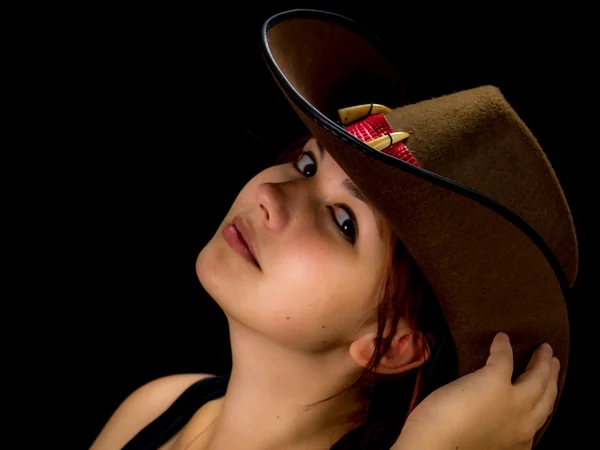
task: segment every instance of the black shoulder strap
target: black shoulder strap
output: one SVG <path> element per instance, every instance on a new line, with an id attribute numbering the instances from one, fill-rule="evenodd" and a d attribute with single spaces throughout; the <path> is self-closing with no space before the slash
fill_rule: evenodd
<path id="1" fill-rule="evenodd" d="M 144 428 L 124 446 L 122 450 L 156 450 L 165 443 L 183 427 L 200 407 L 209 401 L 221 397 L 225 394 L 230 374 L 226 373 L 218 376 L 202 379 L 193 384 L 182 393 L 167 410 Z"/>

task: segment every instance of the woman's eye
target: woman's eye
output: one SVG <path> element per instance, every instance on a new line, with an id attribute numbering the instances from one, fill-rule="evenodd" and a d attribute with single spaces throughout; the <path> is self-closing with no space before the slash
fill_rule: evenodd
<path id="1" fill-rule="evenodd" d="M 341 215 L 336 214 L 336 212 L 331 206 L 330 209 L 331 209 L 333 218 L 344 237 L 353 244 L 355 244 L 357 235 L 357 227 L 356 225 L 357 223 L 352 212 L 348 207 L 344 206 L 339 206 L 339 210 L 343 212 Z M 338 221 L 338 217 L 341 217 L 342 220 Z M 344 220 L 344 216 L 347 218 Z"/>
<path id="2" fill-rule="evenodd" d="M 357 235 L 357 221 L 351 209 L 343 204 L 338 207 L 345 213 L 341 215 L 342 219 L 346 215 L 347 220 L 342 220 L 341 225 L 333 207 L 327 207 L 330 209 L 333 219 L 344 238 L 353 244 L 355 244 Z M 316 175 L 317 167 L 314 156 L 309 152 L 302 152 L 299 158 L 293 163 L 297 170 L 298 170 L 307 178 Z"/>
<path id="3" fill-rule="evenodd" d="M 316 174 L 317 166 L 313 157 L 312 153 L 302 152 L 299 158 L 294 163 L 295 167 L 306 177 L 311 177 Z M 300 168 L 298 167 L 301 163 Z"/>

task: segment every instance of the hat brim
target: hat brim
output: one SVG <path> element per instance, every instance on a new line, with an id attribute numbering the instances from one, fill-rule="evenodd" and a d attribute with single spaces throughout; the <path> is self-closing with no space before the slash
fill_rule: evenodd
<path id="1" fill-rule="evenodd" d="M 371 32 L 350 19 L 328 12 L 312 10 L 294 10 L 278 14 L 265 21 L 262 32 L 262 51 L 268 67 L 292 107 L 308 128 L 357 186 L 378 209 L 404 244 L 432 286 L 444 314 L 456 346 L 459 377 L 485 366 L 492 340 L 498 331 L 509 333 L 514 357 L 513 382 L 525 371 L 534 351 L 544 342 L 548 342 L 561 362 L 558 384 L 558 393 L 553 412 L 534 438 L 534 447 L 547 428 L 559 403 L 568 370 L 570 335 L 568 308 L 569 282 L 558 260 L 544 239 L 521 217 L 491 198 L 463 184 L 377 151 L 352 135 L 332 119 L 342 97 L 346 106 L 362 103 L 381 103 L 391 107 L 402 106 L 402 87 L 398 72 L 385 56 L 381 42 Z M 341 65 L 330 63 L 325 67 L 319 66 L 319 61 L 336 61 L 340 51 L 356 52 L 357 58 L 340 58 Z M 341 40 L 345 43 L 344 50 L 332 43 Z"/>

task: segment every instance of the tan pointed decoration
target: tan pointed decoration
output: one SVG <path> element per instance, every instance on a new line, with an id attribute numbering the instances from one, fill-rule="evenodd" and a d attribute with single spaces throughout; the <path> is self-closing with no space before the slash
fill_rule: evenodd
<path id="1" fill-rule="evenodd" d="M 358 120 L 373 114 L 383 113 L 386 114 L 393 110 L 381 104 L 372 104 L 366 104 L 358 105 L 350 107 L 338 109 L 338 114 L 343 125 L 347 125 Z"/>
<path id="2" fill-rule="evenodd" d="M 375 139 L 366 143 L 377 150 L 381 151 L 386 148 L 394 144 L 395 143 L 405 139 L 409 137 L 409 133 L 403 132 L 393 132 L 395 133 L 388 134 Z"/>

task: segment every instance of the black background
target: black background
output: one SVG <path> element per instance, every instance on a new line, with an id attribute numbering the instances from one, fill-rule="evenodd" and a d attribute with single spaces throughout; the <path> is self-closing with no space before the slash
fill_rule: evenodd
<path id="1" fill-rule="evenodd" d="M 594 94 L 595 30 L 587 24 L 591 11 L 570 5 L 527 12 L 524 7 L 503 4 L 468 7 L 376 3 L 287 2 L 275 6 L 216 3 L 184 7 L 146 4 L 138 6 L 97 5 L 57 12 L 63 18 L 48 32 L 53 38 L 38 43 L 46 82 L 35 87 L 44 95 L 40 112 L 53 121 L 44 137 L 54 150 L 39 156 L 39 168 L 50 167 L 47 184 L 39 189 L 36 213 L 45 226 L 47 251 L 29 255 L 35 264 L 30 280 L 37 280 L 40 272 L 48 275 L 43 288 L 54 318 L 40 366 L 60 379 L 54 390 L 65 412 L 59 417 L 74 448 L 87 448 L 120 402 L 138 386 L 159 376 L 184 372 L 221 373 L 230 365 L 227 324 L 221 311 L 201 287 L 194 272 L 195 257 L 215 231 L 244 183 L 274 160 L 279 150 L 304 130 L 272 81 L 260 54 L 260 27 L 271 14 L 295 7 L 325 9 L 351 17 L 375 31 L 389 45 L 403 68 L 410 102 L 486 84 L 497 85 L 540 142 L 555 169 L 573 213 L 580 244 L 580 275 L 574 290 L 571 310 L 572 350 L 567 381 L 559 410 L 538 449 L 576 448 L 591 436 L 587 425 L 585 376 L 591 352 L 590 326 L 583 323 L 591 302 L 591 236 L 596 202 L 592 171 L 597 152 Z"/>

